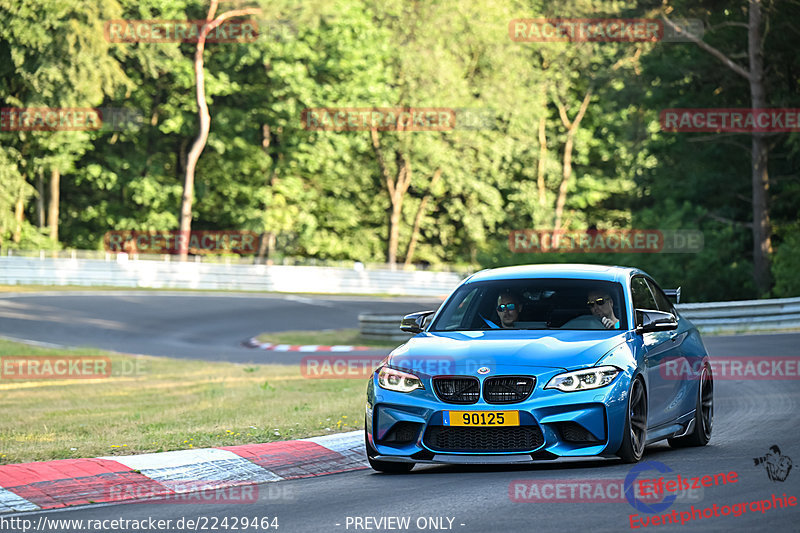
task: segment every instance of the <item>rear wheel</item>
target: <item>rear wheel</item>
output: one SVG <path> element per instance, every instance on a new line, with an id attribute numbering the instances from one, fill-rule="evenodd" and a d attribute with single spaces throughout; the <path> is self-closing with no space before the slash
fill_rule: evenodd
<path id="1" fill-rule="evenodd" d="M 713 377 L 710 366 L 707 363 L 703 368 L 699 381 L 699 387 L 694 422 L 694 430 L 686 436 L 668 439 L 669 446 L 676 448 L 694 446 L 704 446 L 709 442 L 711 435 L 713 423 Z"/>
<path id="2" fill-rule="evenodd" d="M 365 430 L 365 443 L 367 458 L 371 468 L 379 472 L 395 474 L 402 474 L 410 472 L 416 464 L 412 463 L 407 463 L 384 461 L 373 459 L 375 453 L 370 444 Z"/>
<path id="3" fill-rule="evenodd" d="M 635 378 L 632 382 L 628 397 L 628 406 L 626 416 L 626 420 L 622 443 L 617 454 L 625 463 L 635 463 L 641 460 L 644 452 L 647 434 L 647 400 L 643 381 L 639 378 Z"/>

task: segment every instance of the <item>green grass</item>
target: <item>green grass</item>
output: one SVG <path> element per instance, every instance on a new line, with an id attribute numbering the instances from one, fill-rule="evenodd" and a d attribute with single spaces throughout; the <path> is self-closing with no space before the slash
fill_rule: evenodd
<path id="1" fill-rule="evenodd" d="M 57 292 L 80 291 L 96 291 L 100 292 L 111 291 L 132 291 L 155 292 L 159 291 L 182 292 L 265 292 L 267 291 L 232 291 L 224 289 L 202 289 L 168 288 L 133 287 L 102 285 L 0 285 L 0 294 L 5 292 L 12 293 Z"/>
<path id="2" fill-rule="evenodd" d="M 304 379 L 298 366 L 272 365 L 246 365 L 107 353 L 94 349 L 66 350 L 46 349 L 0 340 L 0 356 L 77 355 L 110 357 L 112 377 L 98 379 L 39 379 L 19 380 L 0 377 L 0 464 L 58 459 L 132 454 L 284 440 L 329 434 L 363 428 L 366 380 Z"/>
<path id="3" fill-rule="evenodd" d="M 336 292 L 329 293 L 313 292 L 292 293 L 271 291 L 216 289 L 188 288 L 169 288 L 133 287 L 98 285 L 10 285 L 0 284 L 0 293 L 25 293 L 66 291 L 96 291 L 100 292 L 107 291 L 175 292 L 187 292 L 241 294 L 260 294 L 277 296 L 295 294 L 308 297 L 318 296 L 322 297 L 335 296 L 376 298 L 385 299 L 402 299 L 408 296 L 400 295 L 373 293 L 350 293 L 344 294 Z"/>
<path id="4" fill-rule="evenodd" d="M 400 345 L 403 341 L 386 341 L 361 338 L 358 329 L 332 329 L 330 330 L 304 331 L 291 331 L 264 333 L 256 337 L 260 342 L 280 344 L 301 345 L 349 345 L 368 346 L 378 348 L 394 348 Z"/>

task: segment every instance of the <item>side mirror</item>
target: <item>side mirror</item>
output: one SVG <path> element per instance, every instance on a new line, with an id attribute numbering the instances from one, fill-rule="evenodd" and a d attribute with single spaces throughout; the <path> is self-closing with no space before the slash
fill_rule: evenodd
<path id="1" fill-rule="evenodd" d="M 664 292 L 667 297 L 674 303 L 676 304 L 680 303 L 681 291 L 681 286 L 676 289 L 665 289 Z"/>
<path id="2" fill-rule="evenodd" d="M 427 325 L 427 319 L 433 315 L 437 311 L 424 311 L 405 315 L 401 322 L 400 329 L 403 331 L 416 334 L 422 332 Z"/>
<path id="3" fill-rule="evenodd" d="M 670 313 L 655 310 L 635 309 L 636 334 L 640 334 L 650 332 L 677 330 L 678 324 L 676 317 Z"/>

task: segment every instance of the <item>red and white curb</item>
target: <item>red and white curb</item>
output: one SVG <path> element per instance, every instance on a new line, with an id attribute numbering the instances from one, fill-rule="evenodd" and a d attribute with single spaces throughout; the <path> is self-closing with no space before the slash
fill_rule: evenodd
<path id="1" fill-rule="evenodd" d="M 32 511 L 95 503 L 114 502 L 137 499 L 137 495 L 164 497 L 193 492 L 213 490 L 366 469 L 363 430 L 346 433 L 299 440 L 125 456 L 61 460 L 0 466 L 0 513 Z"/>
<path id="2" fill-rule="evenodd" d="M 252 338 L 242 343 L 245 346 L 264 350 L 282 352 L 347 352 L 375 349 L 367 346 L 343 345 L 293 345 L 285 344 L 263 343 L 254 338 Z"/>

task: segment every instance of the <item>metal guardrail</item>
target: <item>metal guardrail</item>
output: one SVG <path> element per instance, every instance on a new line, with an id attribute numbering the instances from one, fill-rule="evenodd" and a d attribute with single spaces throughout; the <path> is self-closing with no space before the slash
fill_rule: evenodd
<path id="1" fill-rule="evenodd" d="M 402 316 L 398 315 L 360 314 L 359 317 L 360 333 L 362 337 L 370 339 L 383 340 L 388 340 L 404 342 L 410 338 L 412 334 L 401 331 L 399 327 Z"/>
<path id="2" fill-rule="evenodd" d="M 681 304 L 675 306 L 682 316 L 688 319 L 703 333 L 716 333 L 758 331 L 777 331 L 793 329 L 800 329 L 800 298 L 781 299 Z M 400 331 L 399 326 L 403 317 L 399 315 L 380 315 L 360 314 L 359 319 L 362 336 L 376 339 L 407 340 L 411 335 Z"/>
<path id="3" fill-rule="evenodd" d="M 453 272 L 390 270 L 368 270 L 361 265 L 355 268 L 316 266 L 291 266 L 162 261 L 139 261 L 120 256 L 111 256 L 112 260 L 69 258 L 49 258 L 41 254 L 37 257 L 0 256 L 0 285 L 59 285 L 237 290 L 340 294 L 373 294 L 444 297 L 458 285 L 463 276 Z M 800 329 L 800 298 L 685 304 L 676 305 L 680 313 L 694 323 L 701 331 L 715 333 L 728 332 Z M 400 316 L 391 317 L 383 315 L 380 320 L 364 319 L 362 333 L 369 338 L 404 340 L 410 336 L 399 330 Z"/>
<path id="4" fill-rule="evenodd" d="M 781 299 L 753 300 L 740 301 L 682 304 L 676 306 L 680 314 L 694 323 L 701 332 L 716 333 L 731 331 L 750 331 L 783 330 L 800 328 L 800 298 L 785 298 Z"/>
<path id="5" fill-rule="evenodd" d="M 224 255 L 204 254 L 189 256 L 188 262 L 199 263 L 250 265 L 263 264 L 269 266 L 308 266 L 331 267 L 359 270 L 422 271 L 437 272 L 452 272 L 458 274 L 463 278 L 481 268 L 477 265 L 452 265 L 396 264 L 393 269 L 390 263 L 366 262 L 347 260 L 320 259 L 304 257 L 281 256 L 270 260 L 256 261 L 256 257 L 249 255 L 240 255 L 228 254 Z M 0 248 L 0 256 L 5 257 L 49 259 L 90 259 L 114 262 L 122 260 L 139 261 L 179 262 L 178 256 L 169 254 L 154 254 L 140 253 L 132 254 L 94 250 L 67 249 L 63 250 L 30 250 L 4 249 Z"/>
<path id="6" fill-rule="evenodd" d="M 440 297 L 449 294 L 462 279 L 461 275 L 450 272 L 371 270 L 360 268 L 345 268 L 312 266 L 254 265 L 126 260 L 120 257 L 117 261 L 13 257 L 0 257 L 0 284 L 13 285 L 60 285 L 232 290 L 245 290 L 302 293 L 347 294 L 369 294 Z"/>

